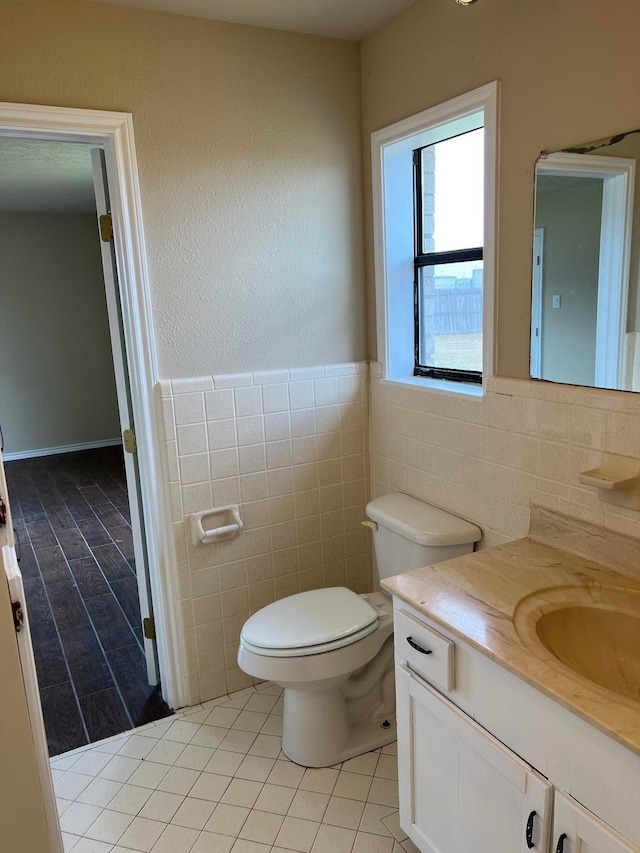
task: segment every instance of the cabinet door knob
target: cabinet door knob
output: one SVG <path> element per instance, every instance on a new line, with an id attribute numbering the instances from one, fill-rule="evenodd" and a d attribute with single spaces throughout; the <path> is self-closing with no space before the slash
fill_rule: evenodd
<path id="1" fill-rule="evenodd" d="M 415 642 L 412 637 L 406 637 L 407 641 L 412 648 L 419 652 L 423 654 L 428 655 L 432 654 L 432 650 L 425 649 Z"/>
<path id="2" fill-rule="evenodd" d="M 533 840 L 534 819 L 536 816 L 536 811 L 534 810 L 529 814 L 526 826 L 526 831 L 525 835 L 527 847 L 531 849 L 535 846 Z"/>
<path id="3" fill-rule="evenodd" d="M 563 833 L 559 836 L 556 848 L 556 853 L 563 853 L 564 849 L 564 844 L 566 837 L 567 839 L 567 833 Z"/>

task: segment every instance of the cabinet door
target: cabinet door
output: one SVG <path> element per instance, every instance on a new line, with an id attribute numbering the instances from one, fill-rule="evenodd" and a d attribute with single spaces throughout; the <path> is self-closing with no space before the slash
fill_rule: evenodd
<path id="1" fill-rule="evenodd" d="M 553 853 L 640 853 L 640 848 L 621 836 L 568 795 L 556 792 L 554 806 Z"/>
<path id="2" fill-rule="evenodd" d="M 552 788 L 546 780 L 450 702 L 419 679 L 404 666 L 397 666 L 399 768 L 401 817 L 402 826 L 423 853 L 526 853 L 530 850 L 546 853 L 549 848 Z"/>

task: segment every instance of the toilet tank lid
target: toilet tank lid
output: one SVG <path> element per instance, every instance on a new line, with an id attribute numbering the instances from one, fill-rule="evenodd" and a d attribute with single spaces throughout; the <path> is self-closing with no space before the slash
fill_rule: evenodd
<path id="1" fill-rule="evenodd" d="M 367 504 L 366 513 L 369 518 L 379 524 L 418 544 L 428 546 L 446 546 L 472 543 L 478 541 L 482 535 L 481 529 L 467 521 L 438 508 L 403 493 L 395 492 L 376 498 Z"/>

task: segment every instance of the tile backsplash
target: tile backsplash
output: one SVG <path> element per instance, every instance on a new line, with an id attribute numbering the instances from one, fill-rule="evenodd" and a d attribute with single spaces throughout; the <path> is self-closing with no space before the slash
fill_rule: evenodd
<path id="1" fill-rule="evenodd" d="M 490 379 L 482 399 L 423 391 L 381 382 L 378 363 L 372 363 L 370 382 L 366 363 L 162 381 L 158 386 L 159 417 L 164 429 L 166 495 L 173 529 L 175 582 L 182 623 L 182 657 L 190 705 L 248 686 L 252 680 L 235 665 L 240 628 L 249 615 L 274 600 L 303 590 L 343 584 L 361 593 L 372 588 L 371 536 L 361 526 L 368 498 L 399 489 L 466 518 L 482 527 L 484 548 L 526 535 L 532 503 L 640 538 L 640 513 L 600 502 L 594 489 L 579 484 L 578 472 L 597 466 L 604 451 L 640 458 L 640 395 L 503 378 Z M 245 530 L 234 540 L 198 547 L 191 545 L 188 518 L 191 512 L 239 502 Z"/>
<path id="2" fill-rule="evenodd" d="M 598 465 L 604 451 L 640 458 L 640 395 L 572 386 L 504 378 L 489 379 L 485 397 L 475 399 L 395 387 L 379 380 L 379 365 L 373 363 L 370 402 L 372 498 L 394 489 L 404 491 L 462 516 L 479 525 L 484 533 L 480 547 L 489 547 L 527 534 L 530 508 L 532 503 L 640 538 L 640 513 L 600 502 L 595 489 L 579 484 L 578 473 Z"/>
<path id="3" fill-rule="evenodd" d="M 189 705 L 249 686 L 253 680 L 237 668 L 236 658 L 240 628 L 249 615 L 274 600 L 303 590 L 343 584 L 360 593 L 371 589 L 371 539 L 361 524 L 369 494 L 368 445 L 368 376 L 365 362 L 321 367 L 217 376 L 159 382 L 158 391 L 159 419 L 164 426 L 165 486 L 173 530 L 176 587 L 182 622 L 182 650 Z M 195 547 L 191 544 L 188 517 L 190 513 L 231 503 L 239 503 L 244 526 L 242 535 L 229 541 Z"/>

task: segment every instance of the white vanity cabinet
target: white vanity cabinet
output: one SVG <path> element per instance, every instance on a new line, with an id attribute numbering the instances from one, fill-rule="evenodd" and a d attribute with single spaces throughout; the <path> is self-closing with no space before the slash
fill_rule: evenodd
<path id="1" fill-rule="evenodd" d="M 554 800 L 554 816 L 553 853 L 637 853 L 639 848 L 628 841 L 570 797 L 560 792 L 556 792 Z"/>
<path id="2" fill-rule="evenodd" d="M 513 853 L 530 849 L 547 850 L 553 792 L 549 782 L 433 689 L 422 682 L 405 667 L 399 666 L 396 672 L 398 701 L 399 791 L 402 826 L 423 853 Z"/>
<path id="3" fill-rule="evenodd" d="M 616 765 L 621 747 L 613 743 L 611 757 L 602 754 L 602 735 L 591 728 L 516 677 L 429 621 L 397 599 L 395 603 L 395 629 L 400 825 L 423 853 L 599 853 L 640 853 L 640 848 L 619 833 L 623 830 L 638 843 L 640 839 L 640 819 L 633 813 L 640 803 L 640 761 Z M 592 809 L 601 805 L 600 813 L 588 810 L 573 797 L 578 792 Z"/>

